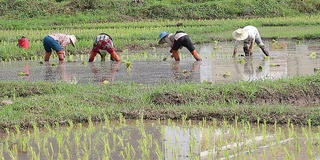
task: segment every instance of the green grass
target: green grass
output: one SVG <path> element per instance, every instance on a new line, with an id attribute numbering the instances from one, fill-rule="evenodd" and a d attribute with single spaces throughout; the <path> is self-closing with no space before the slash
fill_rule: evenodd
<path id="1" fill-rule="evenodd" d="M 296 124 L 307 124 L 307 120 L 311 120 L 312 124 L 320 124 L 319 113 L 320 109 L 316 107 L 311 107 L 318 98 L 320 87 L 320 75 L 313 76 L 292 78 L 272 81 L 240 82 L 233 84 L 216 85 L 208 84 L 162 84 L 156 85 L 126 84 L 122 83 L 98 85 L 77 85 L 65 83 L 35 82 L 0 82 L 1 96 L 1 100 L 12 100 L 14 104 L 1 106 L 0 116 L 1 122 L 0 124 L 1 128 L 11 127 L 17 124 L 26 127 L 30 126 L 33 121 L 37 121 L 37 123 L 64 123 L 68 121 L 80 122 L 87 121 L 90 116 L 95 120 L 101 120 L 106 115 L 112 119 L 117 119 L 119 114 L 123 114 L 125 118 L 138 118 L 142 116 L 147 119 L 155 119 L 159 118 L 172 119 L 180 119 L 182 115 L 188 115 L 187 118 L 201 120 L 204 118 L 208 119 L 217 118 L 232 120 L 237 116 L 240 119 L 256 122 L 258 118 L 269 123 L 285 123 L 289 119 Z M 299 98 L 309 102 L 304 106 L 300 106 L 294 102 Z"/>
<path id="2" fill-rule="evenodd" d="M 123 51 L 131 50 L 134 48 L 146 49 L 147 48 L 151 49 L 157 47 L 166 47 L 166 45 L 160 46 L 157 44 L 160 31 L 174 32 L 177 30 L 185 30 L 189 35 L 194 43 L 212 43 L 222 41 L 232 41 L 231 33 L 238 28 L 250 24 L 257 26 L 263 39 L 296 39 L 300 40 L 307 39 L 316 39 L 320 38 L 320 34 L 316 31 L 320 28 L 317 20 L 320 16 L 301 16 L 288 18 L 287 17 L 271 18 L 243 19 L 208 20 L 182 20 L 175 20 L 171 21 L 167 20 L 158 21 L 154 20 L 153 21 L 129 22 L 92 23 L 82 24 L 84 23 L 79 23 L 60 25 L 64 28 L 58 29 L 49 28 L 40 30 L 31 28 L 20 30 L 3 30 L 0 36 L 2 42 L 0 46 L 0 59 L 4 61 L 13 60 L 36 59 L 42 59 L 44 52 L 42 42 L 42 38 L 51 33 L 58 32 L 72 34 L 76 35 L 78 40 L 75 48 L 71 46 L 67 46 L 66 50 L 67 55 L 88 55 L 91 49 L 94 37 L 101 32 L 105 32 L 109 34 L 113 37 L 115 47 L 120 54 Z M 26 51 L 17 47 L 17 40 L 23 35 L 29 38 L 30 49 Z M 178 27 L 174 25 L 179 22 L 183 22 L 183 26 Z M 280 22 L 282 26 L 278 26 Z"/>

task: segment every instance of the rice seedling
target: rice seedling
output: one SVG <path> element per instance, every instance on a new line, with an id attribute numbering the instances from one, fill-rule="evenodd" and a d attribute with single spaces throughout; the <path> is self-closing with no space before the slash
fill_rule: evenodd
<path id="1" fill-rule="evenodd" d="M 245 59 L 241 59 L 237 60 L 238 63 L 243 64 L 245 63 Z"/>
<path id="2" fill-rule="evenodd" d="M 316 59 L 317 57 L 317 56 L 316 52 L 313 52 L 308 55 L 313 59 Z"/>
<path id="3" fill-rule="evenodd" d="M 277 64 L 271 64 L 268 66 L 273 67 L 279 67 L 281 65 Z"/>
<path id="4" fill-rule="evenodd" d="M 126 66 L 127 71 L 128 70 L 131 70 L 131 66 L 132 62 L 125 62 Z"/>
<path id="5" fill-rule="evenodd" d="M 84 65 L 88 65 L 88 62 L 86 61 L 84 61 L 80 64 Z"/>
<path id="6" fill-rule="evenodd" d="M 231 72 L 227 71 L 224 75 L 223 73 L 223 77 L 226 78 L 231 76 Z"/>

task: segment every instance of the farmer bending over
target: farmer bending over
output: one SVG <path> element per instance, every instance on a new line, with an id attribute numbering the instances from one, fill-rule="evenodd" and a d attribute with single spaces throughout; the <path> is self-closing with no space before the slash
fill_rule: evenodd
<path id="1" fill-rule="evenodd" d="M 236 40 L 234 48 L 233 57 L 235 56 L 237 52 L 237 48 L 238 44 L 243 43 L 243 50 L 245 54 L 245 56 L 250 56 L 253 54 L 252 50 L 254 42 L 258 45 L 266 56 L 269 56 L 269 52 L 266 50 L 265 46 L 262 41 L 261 37 L 257 28 L 253 26 L 246 26 L 246 27 L 235 30 L 232 34 L 233 38 Z"/>
<path id="2" fill-rule="evenodd" d="M 63 34 L 59 33 L 55 33 L 53 34 L 47 35 L 43 40 L 43 45 L 46 52 L 45 55 L 45 61 L 49 61 L 52 51 L 52 49 L 55 50 L 58 55 L 59 61 L 64 61 L 65 53 L 65 47 L 70 44 L 72 44 L 75 48 L 75 43 L 77 40 L 75 36 L 73 35 Z"/>
<path id="3" fill-rule="evenodd" d="M 116 52 L 114 47 L 113 46 L 112 37 L 105 33 L 101 33 L 95 38 L 92 51 L 91 52 L 89 59 L 89 62 L 92 62 L 97 54 L 99 53 L 101 57 L 101 60 L 104 61 L 105 57 L 106 56 L 102 54 L 101 55 L 100 50 L 106 50 L 110 55 L 110 60 L 115 61 L 119 61 L 121 60 L 117 53 Z"/>
<path id="4" fill-rule="evenodd" d="M 160 39 L 158 43 L 161 44 L 168 43 L 171 48 L 170 53 L 172 53 L 171 58 L 172 56 L 175 60 L 176 61 L 180 61 L 179 54 L 178 50 L 182 48 L 183 46 L 186 47 L 197 61 L 201 61 L 202 60 L 200 56 L 193 45 L 187 33 L 186 33 L 182 31 L 177 31 L 177 32 L 173 34 L 173 33 L 168 34 L 167 32 L 161 32 L 160 35 Z"/>

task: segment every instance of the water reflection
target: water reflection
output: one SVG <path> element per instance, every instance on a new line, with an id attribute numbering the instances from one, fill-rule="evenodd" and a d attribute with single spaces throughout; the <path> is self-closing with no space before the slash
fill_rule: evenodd
<path id="1" fill-rule="evenodd" d="M 98 67 L 97 64 L 93 63 L 89 63 L 90 68 L 94 78 L 94 82 L 99 83 L 110 83 L 114 82 L 115 78 L 116 75 L 119 70 L 120 66 L 121 66 L 121 62 L 118 62 L 114 61 L 109 64 L 101 62 Z M 110 70 L 109 67 L 106 66 L 106 65 L 110 65 Z"/>
<path id="2" fill-rule="evenodd" d="M 280 58 L 276 61 L 263 59 L 255 59 L 252 57 L 244 57 L 244 64 L 235 63 L 235 67 L 237 75 L 241 75 L 241 79 L 245 81 L 265 80 L 266 79 L 277 79 L 282 78 L 287 76 L 287 69 L 286 71 L 287 66 L 286 61 L 282 61 Z M 239 68 L 240 66 L 241 68 L 243 64 L 243 70 Z"/>
<path id="3" fill-rule="evenodd" d="M 233 43 L 224 42 L 220 42 L 212 44 L 198 44 L 196 47 L 204 60 L 196 63 L 187 50 L 181 50 L 181 61 L 177 63 L 172 59 L 164 61 L 160 60 L 163 55 L 168 52 L 165 48 L 159 48 L 151 50 L 140 51 L 144 53 L 153 53 L 151 54 L 135 54 L 135 56 L 143 56 L 130 61 L 130 54 L 123 53 L 122 57 L 129 57 L 129 61 L 131 64 L 131 70 L 127 69 L 125 64 L 115 63 L 110 61 L 100 62 L 93 62 L 86 65 L 83 62 L 83 56 L 79 58 L 74 57 L 74 62 L 68 62 L 62 63 L 56 62 L 40 64 L 36 61 L 1 62 L 0 73 L 0 80 L 29 80 L 35 81 L 39 80 L 54 81 L 62 81 L 70 83 L 84 84 L 88 83 L 119 82 L 142 83 L 185 82 L 191 82 L 230 83 L 240 81 L 251 81 L 265 79 L 277 79 L 287 77 L 315 74 L 315 68 L 320 68 L 319 56 L 313 58 L 308 55 L 313 52 L 319 55 L 320 49 L 320 44 L 313 42 L 309 42 L 299 43 L 287 41 L 271 42 L 264 42 L 270 53 L 270 59 L 265 59 L 259 47 L 254 47 L 254 52 L 260 52 L 261 54 L 256 53 L 251 57 L 238 57 L 232 58 Z M 22 76 L 18 74 L 20 71 L 24 72 L 24 66 L 29 66 L 30 76 Z"/>
<path id="4" fill-rule="evenodd" d="M 45 62 L 45 71 L 44 80 L 47 81 L 63 81 L 71 83 L 76 83 L 76 79 L 74 74 L 67 72 L 66 62 L 62 61 L 59 61 L 58 64 L 54 63 Z"/>
<path id="5" fill-rule="evenodd" d="M 319 44 L 310 42 L 306 43 L 298 43 L 287 41 L 280 41 L 275 43 L 271 42 L 266 42 L 266 46 L 270 51 L 270 58 L 265 59 L 262 53 L 257 46 L 254 48 L 254 52 L 261 52 L 261 54 L 256 54 L 251 57 L 238 56 L 234 59 L 230 58 L 230 53 L 228 52 L 233 46 L 228 43 L 218 44 L 214 44 L 210 47 L 206 46 L 200 47 L 200 52 L 205 54 L 209 57 L 212 56 L 213 58 L 206 58 L 201 67 L 201 69 L 207 68 L 200 71 L 200 80 L 207 81 L 214 83 L 223 83 L 236 82 L 240 80 L 247 81 L 251 81 L 269 79 L 276 79 L 295 76 L 298 76 L 315 74 L 314 69 L 320 66 L 318 58 L 312 58 L 308 55 L 312 52 L 319 52 Z M 229 76 L 224 76 L 227 72 Z"/>
<path id="6" fill-rule="evenodd" d="M 201 61 L 196 61 L 192 64 L 190 68 L 187 68 L 181 69 L 180 63 L 179 61 L 175 61 L 173 62 L 172 63 L 172 69 L 171 69 L 174 76 L 174 80 L 177 82 L 181 81 L 186 82 L 191 82 L 195 80 L 197 75 L 196 73 L 198 73 L 200 69 Z M 190 65 L 186 66 L 189 67 Z M 197 79 L 196 81 L 198 81 Z"/>
<path id="7" fill-rule="evenodd" d="M 290 126 L 292 125 L 281 126 L 278 124 L 274 125 L 241 123 L 234 124 L 230 124 L 226 122 L 220 125 L 215 122 L 208 124 L 202 122 L 198 125 L 169 123 L 169 125 L 161 124 L 157 122 L 136 120 L 136 122 L 126 122 L 126 124 L 115 122 L 107 122 L 95 124 L 85 124 L 71 125 L 68 127 L 51 128 L 46 125 L 46 130 L 39 131 L 37 128 L 32 132 L 11 134 L 1 139 L 0 148 L 0 159 L 112 159 L 117 160 L 124 159 L 141 160 L 139 159 L 188 160 L 199 159 L 203 160 L 220 159 L 315 159 L 318 155 L 318 138 L 319 128 L 307 126 Z"/>
<path id="8" fill-rule="evenodd" d="M 178 159 L 183 159 L 185 160 L 197 158 L 201 151 L 200 147 L 201 135 L 201 130 L 197 128 L 191 128 L 175 126 L 176 127 L 169 126 L 165 126 L 164 139 L 164 158 L 165 160 Z M 196 155 L 198 156 L 193 156 Z"/>

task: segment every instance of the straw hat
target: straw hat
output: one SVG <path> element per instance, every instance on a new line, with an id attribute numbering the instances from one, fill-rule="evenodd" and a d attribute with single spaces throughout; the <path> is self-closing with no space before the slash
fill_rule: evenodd
<path id="1" fill-rule="evenodd" d="M 244 29 L 238 29 L 236 30 L 232 33 L 233 38 L 236 40 L 245 40 L 248 36 L 247 30 L 246 32 Z"/>
<path id="2" fill-rule="evenodd" d="M 165 32 L 161 32 L 159 36 L 160 40 L 159 40 L 158 44 L 162 44 L 166 42 L 163 40 L 168 34 L 168 33 L 164 31 Z"/>
<path id="3" fill-rule="evenodd" d="M 75 47 L 75 43 L 77 40 L 75 36 L 76 35 L 68 35 L 70 39 L 72 45 Z"/>

